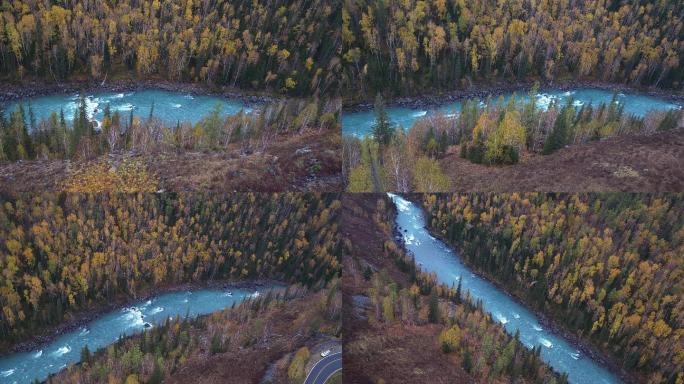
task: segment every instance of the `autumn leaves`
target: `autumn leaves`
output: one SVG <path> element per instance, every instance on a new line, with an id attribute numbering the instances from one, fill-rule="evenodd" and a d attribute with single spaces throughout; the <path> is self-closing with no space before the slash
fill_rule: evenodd
<path id="1" fill-rule="evenodd" d="M 3 272 L 0 278 L 0 301 L 2 308 L 0 319 L 0 346 L 7 347 L 6 342 L 24 340 L 45 327 L 57 324 L 77 312 L 123 296 L 152 291 L 158 286 L 217 280 L 250 280 L 267 278 L 312 287 L 320 287 L 339 276 L 340 265 L 336 222 L 341 203 L 336 195 L 292 194 L 134 194 L 71 194 L 60 195 L 26 195 L 0 199 L 0 265 Z"/>
<path id="2" fill-rule="evenodd" d="M 339 27 L 334 26 L 341 10 L 323 1 L 280 1 L 261 4 L 245 1 L 178 0 L 162 2 L 158 1 L 137 3 L 130 1 L 88 3 L 80 2 L 48 5 L 26 1 L 15 2 L 4 7 L 0 19 L 0 67 L 4 81 L 17 80 L 29 76 L 64 82 L 86 75 L 97 81 L 114 81 L 132 76 L 142 79 L 156 78 L 174 81 L 203 83 L 208 85 L 238 87 L 244 90 L 260 90 L 291 95 L 308 96 L 328 87 L 336 81 L 331 60 L 336 51 L 335 43 L 339 38 Z"/>
<path id="3" fill-rule="evenodd" d="M 658 196 L 618 194 L 609 195 L 597 194 L 572 195 L 514 194 L 494 195 L 439 195 L 425 196 L 424 201 L 432 231 L 443 234 L 445 240 L 459 249 L 462 256 L 479 271 L 492 276 L 510 291 L 522 297 L 533 307 L 541 310 L 597 345 L 608 345 L 625 369 L 642 374 L 652 382 L 674 379 L 684 366 L 681 343 L 667 336 L 684 329 L 680 316 L 682 302 L 675 299 L 682 288 L 682 254 L 684 222 L 681 214 L 684 202 L 679 194 Z"/>
<path id="4" fill-rule="evenodd" d="M 682 37 L 677 31 L 683 10 L 679 2 L 671 1 L 645 5 L 591 2 L 574 4 L 516 2 L 456 1 L 435 0 L 431 1 L 390 1 L 346 2 L 342 14 L 342 53 L 346 63 L 343 82 L 346 88 L 371 93 L 388 90 L 401 94 L 431 93 L 437 89 L 450 90 L 456 87 L 466 88 L 474 83 L 481 83 L 541 80 L 545 82 L 570 80 L 597 81 L 676 88 L 682 80 Z"/>

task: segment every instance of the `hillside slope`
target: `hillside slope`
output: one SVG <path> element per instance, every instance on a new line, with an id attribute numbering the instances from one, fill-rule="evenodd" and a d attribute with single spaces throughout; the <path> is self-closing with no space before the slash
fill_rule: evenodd
<path id="1" fill-rule="evenodd" d="M 452 185 L 455 191 L 538 191 L 553 192 L 610 191 L 649 192 L 676 192 L 684 189 L 684 130 L 657 133 L 650 135 L 622 135 L 586 144 L 569 146 L 550 155 L 532 157 L 518 164 L 509 166 L 489 166 L 471 163 L 468 159 L 460 158 L 458 153 L 452 153 L 439 161 L 445 174 L 454 181 Z"/>

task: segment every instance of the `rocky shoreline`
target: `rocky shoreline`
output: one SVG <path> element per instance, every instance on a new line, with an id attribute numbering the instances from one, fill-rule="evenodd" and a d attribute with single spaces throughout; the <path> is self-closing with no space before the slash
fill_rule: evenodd
<path id="1" fill-rule="evenodd" d="M 519 95 L 527 94 L 533 86 L 533 82 L 513 82 L 511 83 L 502 83 L 491 85 L 474 86 L 466 89 L 430 94 L 421 94 L 414 96 L 402 96 L 390 99 L 386 105 L 393 107 L 400 107 L 412 109 L 433 109 L 447 104 L 470 99 L 485 99 L 490 96 L 495 97 L 515 92 Z M 684 103 L 684 91 L 680 91 L 646 88 L 639 88 L 621 84 L 594 82 L 571 81 L 569 82 L 548 82 L 540 84 L 540 92 L 567 91 L 581 88 L 601 90 L 623 93 L 639 94 L 654 97 L 662 98 L 672 102 Z M 373 100 L 343 106 L 343 113 L 365 112 L 373 109 Z"/>
<path id="2" fill-rule="evenodd" d="M 282 282 L 265 279 L 241 281 L 222 280 L 203 283 L 187 283 L 153 288 L 133 297 L 120 297 L 108 303 L 96 306 L 74 314 L 72 318 L 60 324 L 45 330 L 42 334 L 33 336 L 28 340 L 17 343 L 10 347 L 0 351 L 0 358 L 14 353 L 27 352 L 41 348 L 63 334 L 76 330 L 104 314 L 119 309 L 124 308 L 138 301 L 145 301 L 157 296 L 168 293 L 182 291 L 193 291 L 203 289 L 256 289 L 268 286 L 287 286 Z"/>
<path id="3" fill-rule="evenodd" d="M 9 102 L 28 98 L 64 94 L 87 93 L 109 93 L 132 92 L 148 90 L 157 90 L 186 93 L 194 95 L 209 95 L 238 100 L 250 107 L 260 106 L 277 100 L 280 98 L 268 94 L 248 93 L 231 88 L 224 87 L 214 88 L 195 83 L 184 83 L 168 81 L 147 80 L 143 81 L 131 80 L 104 82 L 68 82 L 63 84 L 47 83 L 39 81 L 20 84 L 0 84 L 0 103 Z"/>
<path id="4" fill-rule="evenodd" d="M 562 337 L 585 356 L 597 362 L 622 381 L 629 384 L 635 384 L 641 382 L 635 375 L 628 372 L 609 356 L 601 351 L 591 342 L 580 337 L 567 329 L 561 324 L 551 319 L 544 313 L 533 306 L 521 296 L 516 294 L 512 294 L 501 284 L 490 276 L 482 273 L 473 267 L 464 257 L 459 260 L 464 263 L 475 275 L 491 283 L 508 296 L 535 314 L 541 326 Z M 405 247 L 403 241 L 403 235 L 397 225 L 395 212 L 395 218 L 393 226 L 393 233 L 395 239 L 407 254 L 412 254 Z M 418 205 L 422 208 L 421 194 L 412 193 L 402 196 Z M 447 245 L 451 246 L 440 234 L 432 231 L 427 227 L 430 234 L 438 238 Z"/>

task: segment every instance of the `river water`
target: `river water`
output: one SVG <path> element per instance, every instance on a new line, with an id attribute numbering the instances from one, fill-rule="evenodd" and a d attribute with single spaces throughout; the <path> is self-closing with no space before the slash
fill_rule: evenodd
<path id="1" fill-rule="evenodd" d="M 187 316 L 193 317 L 221 310 L 250 297 L 258 295 L 269 287 L 262 290 L 232 289 L 228 290 L 208 289 L 165 293 L 146 301 L 139 302 L 130 307 L 119 309 L 101 316 L 78 329 L 61 335 L 48 344 L 29 352 L 17 353 L 0 358 L 0 383 L 14 383 L 18 384 L 29 383 L 36 379 L 45 380 L 49 374 L 55 373 L 69 365 L 79 361 L 82 348 L 87 345 L 92 352 L 117 341 L 120 335 L 129 335 L 141 332 L 146 328 L 162 324 L 168 317 Z"/>
<path id="2" fill-rule="evenodd" d="M 117 111 L 121 114 L 122 120 L 126 122 L 132 110 L 134 115 L 143 118 L 148 117 L 154 103 L 154 116 L 173 126 L 178 122 L 190 122 L 194 124 L 211 112 L 217 104 L 221 106 L 221 114 L 225 116 L 235 114 L 243 109 L 247 112 L 252 111 L 241 100 L 209 95 L 198 95 L 186 93 L 161 90 L 145 90 L 141 91 L 114 93 L 91 93 L 85 95 L 88 116 L 90 120 L 102 121 L 105 106 L 109 104 L 111 112 Z M 35 97 L 30 99 L 31 105 L 37 121 L 48 118 L 52 112 L 64 111 L 65 120 L 71 121 L 79 106 L 79 94 L 57 94 L 55 95 Z M 22 104 L 28 117 L 28 99 L 24 99 L 6 104 L 6 117 L 17 108 L 18 104 Z"/>
<path id="3" fill-rule="evenodd" d="M 614 93 L 606 90 L 592 89 L 587 88 L 568 91 L 549 91 L 536 94 L 538 108 L 546 109 L 554 99 L 562 104 L 571 96 L 576 106 L 590 103 L 595 106 L 604 103 L 611 103 Z M 633 93 L 617 93 L 617 102 L 623 104 L 625 113 L 639 116 L 643 116 L 651 110 L 662 110 L 683 108 L 681 104 L 666 99 Z M 403 107 L 388 107 L 387 112 L 392 123 L 405 129 L 409 129 L 417 119 L 435 112 L 440 112 L 446 115 L 453 115 L 461 110 L 461 101 L 451 102 L 432 109 L 415 109 Z M 374 112 L 370 110 L 357 112 L 344 112 L 342 118 L 343 134 L 359 137 L 364 137 L 370 134 L 375 120 Z M 525 93 L 520 93 L 516 96 L 517 100 L 527 100 L 529 96 Z M 512 94 L 508 94 L 503 97 L 505 102 L 511 98 Z M 497 102 L 498 97 L 492 100 Z"/>
<path id="4" fill-rule="evenodd" d="M 423 271 L 435 272 L 440 283 L 456 286 L 461 278 L 463 292 L 468 291 L 475 300 L 482 300 L 484 309 L 511 334 L 520 331 L 520 341 L 530 349 L 538 345 L 542 345 L 541 358 L 558 371 L 568 373 L 570 383 L 610 384 L 622 382 L 602 366 L 583 354 L 562 337 L 541 326 L 535 314 L 491 283 L 475 274 L 461 262 L 457 254 L 441 241 L 430 234 L 426 228 L 424 214 L 421 208 L 411 202 L 393 194 L 388 194 L 398 208 L 397 224 L 400 228 L 406 248 L 415 255 L 415 261 Z"/>

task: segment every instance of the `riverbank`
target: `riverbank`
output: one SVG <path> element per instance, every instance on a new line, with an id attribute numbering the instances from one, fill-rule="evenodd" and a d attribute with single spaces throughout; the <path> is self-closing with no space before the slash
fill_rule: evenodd
<path id="1" fill-rule="evenodd" d="M 246 92 L 232 87 L 219 87 L 196 83 L 184 83 L 158 79 L 138 80 L 127 79 L 101 82 L 97 81 L 73 81 L 62 83 L 51 83 L 38 80 L 34 81 L 27 81 L 14 84 L 0 84 L 0 103 L 10 102 L 30 98 L 63 94 L 68 95 L 82 93 L 86 94 L 101 93 L 122 93 L 149 90 L 158 90 L 185 93 L 193 95 L 202 95 L 222 97 L 240 101 L 248 107 L 255 107 L 276 101 L 282 97 L 263 92 Z"/>
<path id="2" fill-rule="evenodd" d="M 201 289 L 244 289 L 255 290 L 268 286 L 285 286 L 283 282 L 267 279 L 258 279 L 246 281 L 216 280 L 203 283 L 189 283 L 164 285 L 147 288 L 132 296 L 122 294 L 102 304 L 95 304 L 90 307 L 69 315 L 70 319 L 65 319 L 62 323 L 48 327 L 39 334 L 33 335 L 28 339 L 11 345 L 0 345 L 0 358 L 14 353 L 27 352 L 41 348 L 63 334 L 76 330 L 104 314 L 113 311 L 129 306 L 136 302 L 149 300 L 156 296 L 168 293 L 182 291 L 193 291 Z"/>
<path id="3" fill-rule="evenodd" d="M 160 190 L 176 192 L 232 192 L 236 191 L 273 192 L 297 191 L 320 192 L 331 192 L 343 190 L 343 182 L 340 171 L 341 167 L 340 135 L 329 130 L 307 130 L 299 133 L 290 132 L 274 136 L 271 143 L 261 150 L 247 154 L 240 143 L 234 143 L 224 150 L 210 151 L 151 151 L 147 153 L 136 153 L 131 151 L 107 153 L 90 160 L 29 160 L 14 162 L 0 162 L 0 193 L 20 194 L 27 193 L 57 192 L 67 190 L 85 192 Z M 136 172 L 123 173 L 125 168 Z"/>
<path id="4" fill-rule="evenodd" d="M 92 350 L 90 364 L 82 364 L 74 359 L 63 368 L 51 374 L 44 380 L 56 384 L 71 384 L 85 381 L 98 382 L 100 366 L 108 366 L 110 375 L 109 379 L 122 384 L 132 374 L 142 383 L 150 381 L 151 370 L 142 370 L 119 359 L 109 359 L 107 350 L 113 347 L 119 357 L 135 346 L 139 346 L 144 356 L 152 357 L 163 373 L 163 382 L 179 384 L 192 383 L 258 383 L 265 377 L 271 376 L 273 382 L 281 383 L 288 382 L 288 370 L 292 355 L 302 347 L 307 347 L 313 359 L 339 339 L 335 337 L 335 330 L 340 327 L 326 315 L 328 308 L 314 303 L 326 303 L 332 295 L 339 298 L 341 292 L 331 287 L 313 291 L 304 287 L 292 288 L 287 298 L 282 298 L 277 305 L 254 307 L 250 305 L 237 305 L 229 310 L 203 314 L 184 324 L 184 329 L 196 342 L 172 344 L 177 338 L 177 329 L 157 326 L 150 330 L 158 338 L 142 344 L 142 333 L 133 334 L 108 346 Z M 219 350 L 212 350 L 212 342 L 217 336 L 223 341 Z M 178 359 L 180 349 L 183 359 Z M 311 332 L 315 328 L 320 332 Z"/>
<path id="5" fill-rule="evenodd" d="M 520 95 L 526 95 L 533 86 L 535 82 L 503 82 L 494 84 L 480 85 L 474 85 L 467 89 L 463 89 L 425 94 L 420 93 L 412 96 L 387 97 L 386 102 L 387 107 L 397 107 L 413 109 L 435 109 L 448 104 L 471 99 L 485 99 L 490 96 L 494 98 L 506 94 L 516 93 Z M 667 90 L 658 88 L 651 88 L 635 87 L 623 84 L 583 81 L 569 81 L 565 82 L 548 82 L 540 83 L 540 93 L 557 91 L 564 92 L 580 88 L 608 91 L 617 93 L 634 94 L 662 98 L 671 102 L 684 104 L 684 91 Z M 349 104 L 343 104 L 343 113 L 365 112 L 373 109 L 375 103 L 371 98 L 360 102 L 353 102 Z"/>
<path id="6" fill-rule="evenodd" d="M 465 258 L 459 256 L 459 260 L 473 273 L 482 279 L 487 281 L 520 305 L 533 312 L 542 327 L 563 338 L 576 349 L 580 351 L 585 358 L 590 358 L 597 362 L 625 383 L 632 384 L 644 382 L 644 378 L 633 372 L 626 371 L 610 353 L 596 345 L 590 340 L 582 338 L 570 330 L 557 318 L 550 314 L 548 315 L 534 306 L 517 290 L 506 286 L 498 282 L 495 277 L 476 268 Z M 458 247 L 452 245 L 440 234 L 433 231 L 427 223 L 428 216 L 422 203 L 422 194 L 416 193 L 401 195 L 418 206 L 425 216 L 426 228 L 430 234 L 454 250 L 457 254 L 461 253 Z M 397 218 L 398 212 L 395 211 L 393 234 L 407 254 L 412 254 L 405 247 L 401 230 L 397 226 Z M 422 268 L 416 264 L 416 268 Z"/>

